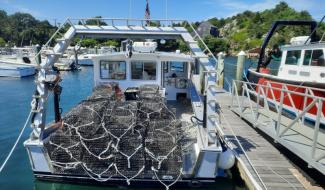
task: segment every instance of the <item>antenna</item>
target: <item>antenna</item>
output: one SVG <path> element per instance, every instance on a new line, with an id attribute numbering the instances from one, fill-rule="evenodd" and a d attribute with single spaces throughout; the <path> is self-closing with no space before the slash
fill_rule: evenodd
<path id="1" fill-rule="evenodd" d="M 168 26 L 168 21 L 167 23 L 168 15 L 168 0 L 165 0 L 165 14 L 166 26 Z"/>
<path id="2" fill-rule="evenodd" d="M 133 18 L 132 17 L 132 0 L 129 0 L 129 19 Z"/>
<path id="3" fill-rule="evenodd" d="M 166 11 L 165 9 L 166 13 L 165 11 L 166 16 L 166 20 L 167 20 L 168 6 L 168 0 L 165 1 L 165 5 Z"/>

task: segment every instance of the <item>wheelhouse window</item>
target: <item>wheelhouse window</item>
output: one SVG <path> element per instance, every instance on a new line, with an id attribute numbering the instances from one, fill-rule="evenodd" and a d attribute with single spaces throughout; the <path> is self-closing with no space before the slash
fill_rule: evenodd
<path id="1" fill-rule="evenodd" d="M 325 67 L 324 53 L 322 49 L 314 50 L 306 50 L 305 53 L 303 65 L 308 66 L 320 66 Z"/>
<path id="2" fill-rule="evenodd" d="M 295 50 L 291 51 L 287 51 L 287 53 L 285 63 L 287 65 L 298 65 L 301 55 L 301 50 Z"/>
<path id="3" fill-rule="evenodd" d="M 103 79 L 123 80 L 127 79 L 126 78 L 126 63 L 123 61 L 100 61 L 100 78 Z"/>
<path id="4" fill-rule="evenodd" d="M 303 64 L 305 66 L 309 66 L 310 64 L 311 57 L 312 53 L 312 50 L 305 50 L 305 52 Z"/>
<path id="5" fill-rule="evenodd" d="M 321 50 L 313 50 L 311 60 L 311 64 L 309 65 L 314 66 L 320 66 L 325 67 L 324 53 L 323 50 L 319 49 Z"/>
<path id="6" fill-rule="evenodd" d="M 156 62 L 148 62 L 138 61 L 134 61 L 132 62 L 131 63 L 131 77 L 132 79 L 141 80 L 156 80 Z"/>
<path id="7" fill-rule="evenodd" d="M 185 63 L 183 62 L 171 62 L 170 65 L 171 72 L 184 72 L 185 70 Z"/>

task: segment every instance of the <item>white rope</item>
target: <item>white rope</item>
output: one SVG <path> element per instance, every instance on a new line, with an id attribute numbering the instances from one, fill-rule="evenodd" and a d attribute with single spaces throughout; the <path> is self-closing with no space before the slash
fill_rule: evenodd
<path id="1" fill-rule="evenodd" d="M 166 190 L 169 190 L 170 186 L 174 185 L 179 179 L 181 176 L 183 168 L 180 168 L 180 172 L 178 176 L 175 180 L 176 181 L 174 181 L 170 184 L 168 185 L 159 179 L 158 175 L 155 173 L 159 170 L 156 170 L 152 165 L 151 169 L 155 175 L 157 180 L 162 184 L 165 186 Z"/>
<path id="2" fill-rule="evenodd" d="M 115 163 L 114 165 L 115 169 L 121 176 L 125 178 L 128 185 L 130 185 L 130 180 L 134 179 L 136 177 L 140 174 L 142 173 L 145 168 L 145 166 L 144 166 L 139 170 L 137 174 L 136 174 L 130 178 L 129 178 L 121 173 L 118 169 Z"/>
<path id="3" fill-rule="evenodd" d="M 32 112 L 30 112 L 26 120 L 23 128 L 22 128 L 18 137 L 16 140 L 15 144 L 14 145 L 11 149 L 5 160 L 1 166 L 0 169 L 0 173 L 2 172 L 5 166 L 12 155 L 14 150 L 15 150 L 16 147 L 21 138 L 24 131 L 27 126 L 28 123 L 31 116 Z"/>

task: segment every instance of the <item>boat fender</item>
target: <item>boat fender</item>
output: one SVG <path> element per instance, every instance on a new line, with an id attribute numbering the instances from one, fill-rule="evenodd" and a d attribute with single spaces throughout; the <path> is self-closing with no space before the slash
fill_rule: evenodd
<path id="1" fill-rule="evenodd" d="M 221 153 L 218 161 L 218 167 L 225 170 L 229 169 L 233 167 L 235 163 L 235 156 L 233 152 L 228 148 L 227 150 Z"/>

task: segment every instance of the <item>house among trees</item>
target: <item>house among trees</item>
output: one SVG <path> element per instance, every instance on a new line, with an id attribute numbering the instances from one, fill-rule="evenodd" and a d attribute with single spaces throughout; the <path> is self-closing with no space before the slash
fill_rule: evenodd
<path id="1" fill-rule="evenodd" d="M 197 31 L 200 36 L 200 37 L 204 38 L 210 35 L 212 35 L 214 37 L 219 37 L 219 32 L 217 27 L 213 25 L 208 21 L 205 21 L 203 22 L 198 26 Z"/>

